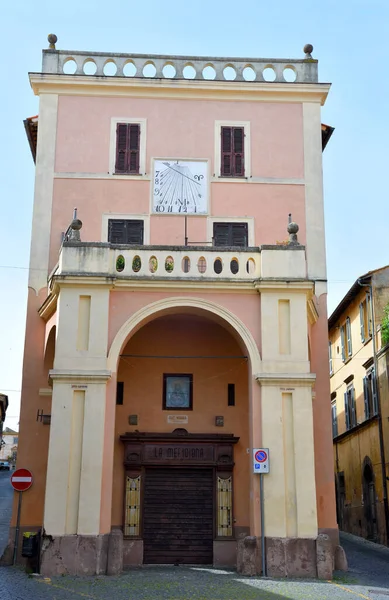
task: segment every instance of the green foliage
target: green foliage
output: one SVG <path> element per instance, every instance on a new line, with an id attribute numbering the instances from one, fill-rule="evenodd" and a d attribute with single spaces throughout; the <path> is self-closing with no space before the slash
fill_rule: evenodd
<path id="1" fill-rule="evenodd" d="M 119 272 L 123 271 L 125 266 L 125 260 L 123 256 L 121 255 L 120 254 L 117 258 L 116 263 L 116 270 Z"/>
<path id="2" fill-rule="evenodd" d="M 381 322 L 381 338 L 382 346 L 386 346 L 389 342 L 389 303 L 385 306 L 384 311 L 384 316 Z"/>

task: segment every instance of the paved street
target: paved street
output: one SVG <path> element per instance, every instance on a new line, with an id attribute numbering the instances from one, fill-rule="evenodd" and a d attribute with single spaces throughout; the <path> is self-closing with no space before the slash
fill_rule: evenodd
<path id="1" fill-rule="evenodd" d="M 389 549 L 381 547 L 347 535 L 342 535 L 342 542 L 348 555 L 350 572 L 337 574 L 333 582 L 274 580 L 241 577 L 234 572 L 222 569 L 179 567 L 148 567 L 130 570 L 119 577 L 74 578 L 64 577 L 48 579 L 35 579 L 28 577 L 20 568 L 6 567 L 0 568 L 0 600 L 7 600 L 226 600 L 349 600 L 360 598 L 371 600 L 389 600 Z M 12 494 L 8 472 L 0 472 L 0 554 L 7 540 Z"/>

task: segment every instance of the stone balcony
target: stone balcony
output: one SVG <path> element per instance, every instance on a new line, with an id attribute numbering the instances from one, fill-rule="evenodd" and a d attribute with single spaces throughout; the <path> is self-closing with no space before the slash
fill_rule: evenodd
<path id="1" fill-rule="evenodd" d="M 129 280 L 146 282 L 174 280 L 198 282 L 205 281 L 243 282 L 252 283 L 261 279 L 301 280 L 306 278 L 305 247 L 300 245 L 282 245 L 247 248 L 237 248 L 190 246 L 141 246 L 115 245 L 107 243 L 70 241 L 64 243 L 61 250 L 58 264 L 50 278 L 63 279 L 78 277 L 97 277 L 124 282 Z"/>
<path id="2" fill-rule="evenodd" d="M 212 80 L 219 81 L 293 83 L 318 83 L 318 61 L 312 58 L 313 47 L 308 43 L 304 48 L 305 57 L 301 59 L 249 58 L 225 57 L 171 56 L 140 54 L 90 52 L 59 50 L 55 49 L 56 36 L 52 35 L 48 37 L 51 44 L 49 49 L 43 51 L 42 74 L 71 75 L 85 75 L 92 78 L 110 76 L 125 78 L 185 80 Z"/>

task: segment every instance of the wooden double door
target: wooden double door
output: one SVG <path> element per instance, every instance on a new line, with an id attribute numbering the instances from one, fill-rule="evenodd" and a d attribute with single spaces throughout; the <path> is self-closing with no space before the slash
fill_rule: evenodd
<path id="1" fill-rule="evenodd" d="M 144 480 L 143 519 L 144 564 L 213 564 L 214 512 L 214 469 L 210 468 L 149 467 L 145 469 Z"/>

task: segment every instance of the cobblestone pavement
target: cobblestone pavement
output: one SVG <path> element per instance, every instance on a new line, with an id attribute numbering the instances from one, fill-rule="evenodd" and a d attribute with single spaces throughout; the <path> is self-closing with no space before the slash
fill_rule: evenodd
<path id="1" fill-rule="evenodd" d="M 355 537 L 342 534 L 342 542 L 348 555 L 350 572 L 336 574 L 334 582 L 275 580 L 243 577 L 230 570 L 193 567 L 145 567 L 130 570 L 117 577 L 101 577 L 87 578 L 59 577 L 51 579 L 28 577 L 22 569 L 11 567 L 0 567 L 0 600 L 185 600 L 351 600 L 361 598 L 368 600 L 389 600 L 389 549 L 375 545 Z M 0 472 L 0 554 L 7 541 L 12 495 L 8 472 Z"/>

